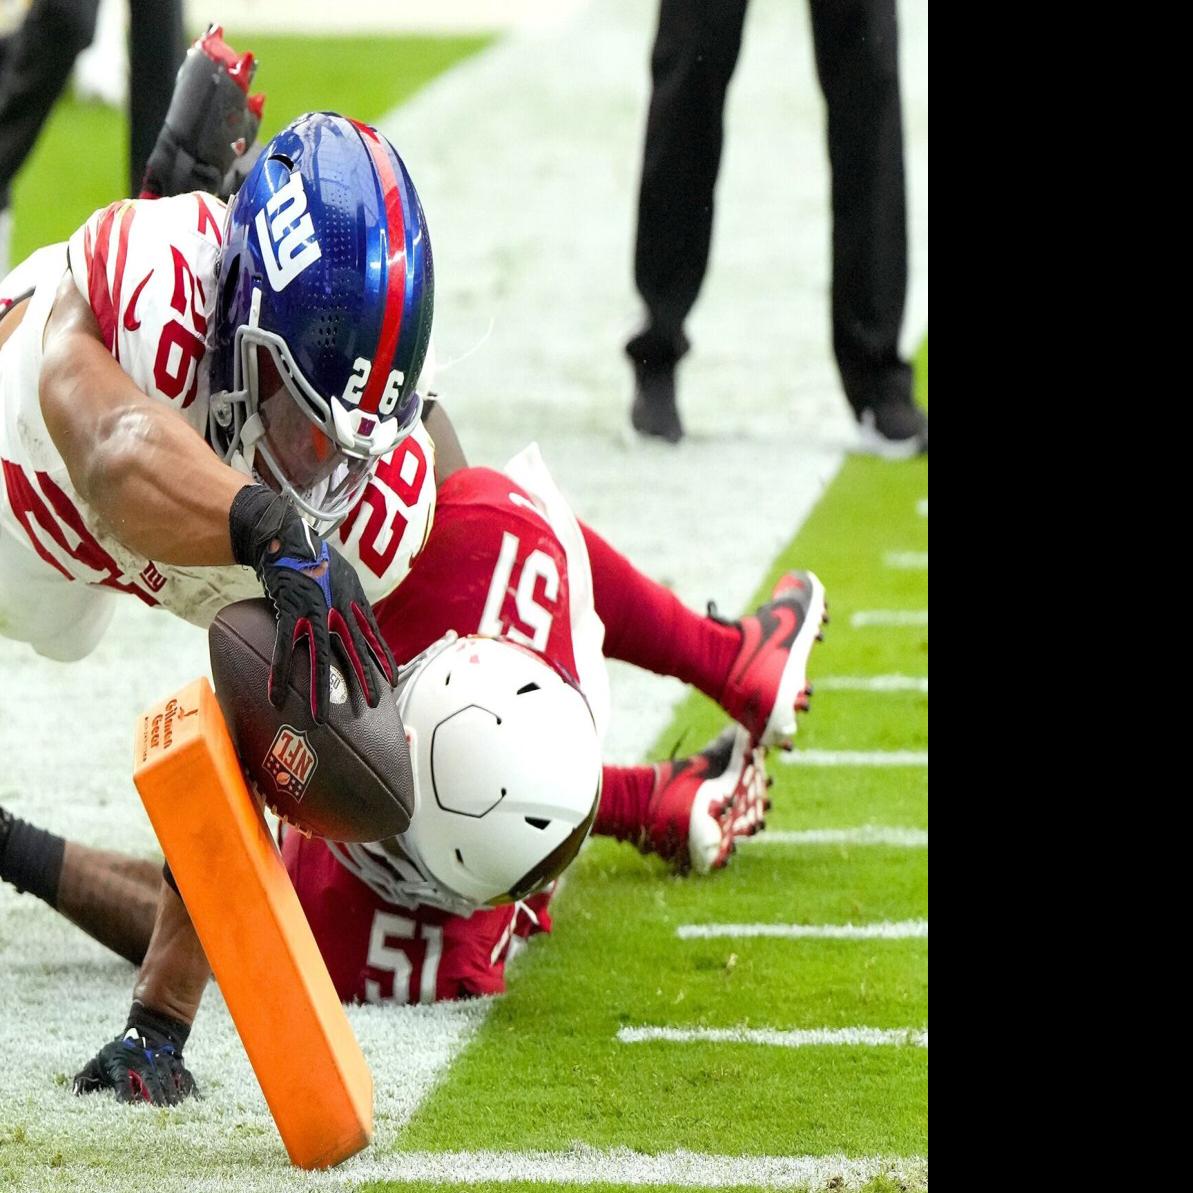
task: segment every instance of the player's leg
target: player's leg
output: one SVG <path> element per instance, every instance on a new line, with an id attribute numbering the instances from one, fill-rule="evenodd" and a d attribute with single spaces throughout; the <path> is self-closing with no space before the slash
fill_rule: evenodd
<path id="1" fill-rule="evenodd" d="M 90 654 L 106 631 L 114 613 L 116 592 L 69 580 L 49 562 L 59 545 L 38 540 L 44 558 L 39 558 L 23 527 L 34 526 L 33 534 L 40 533 L 36 512 L 40 503 L 28 474 L 16 466 L 5 465 L 5 485 L 0 488 L 0 636 L 30 644 L 39 655 L 62 662 L 76 661 Z"/>
<path id="2" fill-rule="evenodd" d="M 741 643 L 741 630 L 690 610 L 674 593 L 645 575 L 586 523 L 580 523 L 590 562 L 596 611 L 605 628 L 604 654 L 659 674 L 678 678 L 717 700 Z"/>
<path id="3" fill-rule="evenodd" d="M 99 0 L 34 0 L 23 22 L 9 40 L 0 81 L 0 207 L 7 207 L 9 186 L 26 159 L 49 113 L 65 85 L 77 55 L 91 43 L 94 33 Z"/>
<path id="4" fill-rule="evenodd" d="M 632 418 L 635 429 L 675 443 L 683 434 L 675 404 L 674 368 L 689 346 L 682 328 L 704 279 L 711 239 L 715 185 L 721 159 L 724 98 L 737 61 L 747 0 L 720 0 L 712 4 L 694 4 L 686 0 L 661 0 L 658 29 L 651 57 L 653 86 L 648 116 L 639 197 L 634 277 L 646 309 L 645 327 L 625 346 L 635 371 L 636 389 Z"/>
<path id="5" fill-rule="evenodd" d="M 130 196 L 140 191 L 147 163 L 170 105 L 177 72 L 185 53 L 185 41 L 181 0 L 129 0 L 129 72 L 133 83 L 129 94 L 130 174 Z"/>
<path id="6" fill-rule="evenodd" d="M 825 97 L 832 194 L 832 321 L 834 349 L 845 393 L 862 427 L 862 444 L 877 455 L 908 456 L 927 449 L 927 421 L 912 399 L 912 369 L 900 356 L 898 340 L 903 319 L 907 284 L 907 218 L 895 0 L 811 0 L 810 6 L 818 76 Z"/>
<path id="7" fill-rule="evenodd" d="M 759 832 L 770 803 L 766 793 L 770 783 L 765 770 L 763 750 L 752 748 L 748 731 L 736 725 L 723 732 L 702 751 L 685 758 L 636 767 L 605 767 L 600 806 L 592 832 L 631 842 L 643 853 L 655 853 L 673 864 L 677 871 L 705 873 L 726 865 L 738 838 Z"/>
<path id="8" fill-rule="evenodd" d="M 21 891 L 35 895 L 106 947 L 135 964 L 141 964 L 152 931 L 161 882 L 161 862 L 135 858 L 112 851 L 94 849 L 59 837 L 17 818 L 0 807 L 0 878 Z"/>
<path id="9" fill-rule="evenodd" d="M 752 615 L 733 622 L 689 610 L 672 592 L 645 576 L 590 527 L 580 523 L 591 563 L 595 609 L 605 627 L 604 654 L 691 684 L 717 702 L 764 746 L 788 742 L 795 731 L 795 711 L 806 708 L 810 690 L 806 674 L 809 653 L 826 619 L 824 587 L 812 572 L 790 572 L 782 578 L 768 601 Z"/>

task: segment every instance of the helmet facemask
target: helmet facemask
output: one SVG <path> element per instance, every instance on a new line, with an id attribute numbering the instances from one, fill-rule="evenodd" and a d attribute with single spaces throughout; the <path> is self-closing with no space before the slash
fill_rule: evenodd
<path id="1" fill-rule="evenodd" d="M 381 459 L 412 431 L 421 415 L 422 397 L 414 391 L 397 417 L 379 421 L 362 418 L 339 398 L 325 398 L 304 378 L 284 338 L 259 326 L 261 291 L 254 288 L 247 322 L 236 328 L 232 346 L 232 389 L 211 395 L 211 440 L 220 446 L 225 463 L 235 465 L 238 454 L 246 470 L 287 498 L 321 535 L 341 524 L 360 498 Z"/>

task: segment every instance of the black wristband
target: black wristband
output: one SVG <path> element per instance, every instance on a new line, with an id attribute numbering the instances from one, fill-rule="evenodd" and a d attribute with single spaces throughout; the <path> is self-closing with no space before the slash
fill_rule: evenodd
<path id="1" fill-rule="evenodd" d="M 175 1047 L 179 1054 L 183 1051 L 191 1030 L 191 1025 L 159 1011 L 148 1008 L 138 1000 L 133 1000 L 125 1030 L 132 1029 L 143 1035 L 146 1029 L 163 1038 Z"/>
<path id="2" fill-rule="evenodd" d="M 9 882 L 20 892 L 31 893 L 56 909 L 59 884 L 64 858 L 65 842 L 63 838 L 29 824 L 0 808 L 0 879 Z"/>
<path id="3" fill-rule="evenodd" d="M 259 570 L 265 547 L 282 530 L 288 510 L 285 500 L 266 486 L 257 484 L 242 487 L 233 499 L 229 513 L 229 527 L 233 556 L 238 563 Z"/>

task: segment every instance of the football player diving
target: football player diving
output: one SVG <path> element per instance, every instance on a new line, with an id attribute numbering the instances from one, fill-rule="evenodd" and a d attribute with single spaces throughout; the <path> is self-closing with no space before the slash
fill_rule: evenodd
<path id="1" fill-rule="evenodd" d="M 259 465 L 316 525 L 331 533 L 360 572 L 363 595 L 374 596 L 382 646 L 413 662 L 397 674 L 399 705 L 411 739 L 417 781 L 453 795 L 422 806 L 401 840 L 344 847 L 287 833 L 282 852 L 339 993 L 346 1000 L 407 1002 L 500 992 L 512 941 L 549 927 L 545 886 L 571 861 L 590 826 L 667 858 L 679 869 L 723 866 L 737 837 L 758 829 L 766 802 L 761 747 L 789 739 L 806 696 L 806 662 L 824 614 L 823 588 L 811 573 L 792 573 L 757 614 L 733 623 L 692 613 L 574 517 L 534 451 L 521 454 L 503 473 L 468 468 L 440 405 L 427 400 L 410 433 L 365 466 L 322 473 L 322 492 L 296 486 L 280 455 L 315 434 L 281 415 L 256 415 L 246 379 L 304 378 L 310 344 L 260 332 L 264 306 L 217 262 L 190 291 L 153 286 L 120 207 L 105 230 L 101 212 L 71 241 L 102 255 L 116 319 L 111 354 L 148 374 L 143 340 L 133 338 L 155 306 L 137 306 L 129 291 L 171 302 L 155 323 L 194 314 L 219 282 L 214 329 L 192 328 L 215 342 L 195 363 L 171 349 L 160 364 L 178 378 L 179 411 L 208 398 L 207 443 Z M 172 1103 L 194 1090 L 181 1053 L 209 971 L 183 906 L 154 864 L 80 846 L 27 825 L 0 809 L 0 876 L 38 896 L 142 968 L 127 1029 L 77 1075 L 77 1090 L 113 1087 L 121 1099 Z M 691 758 L 645 767 L 600 767 L 591 745 L 608 712 L 603 653 L 690 682 L 721 703 L 740 725 Z M 323 224 L 275 197 L 284 189 L 310 191 L 299 148 L 278 138 L 266 148 L 229 210 L 224 250 L 249 253 L 241 267 L 271 285 L 290 270 L 297 286 Z M 202 624 L 245 590 L 197 590 L 201 570 L 162 566 L 164 558 L 118 577 L 134 591 Z M 471 702 L 498 709 L 518 748 L 474 732 L 446 774 L 441 757 L 421 748 L 441 722 Z M 325 421 L 363 436 L 360 407 L 386 408 L 394 386 L 369 391 L 369 360 L 361 358 Z M 508 767 L 510 799 L 478 819 L 469 757 Z M 219 352 L 220 311 L 227 291 L 241 298 L 230 382 L 199 367 Z M 202 235 L 218 201 L 206 194 L 157 201 L 162 209 L 185 202 Z M 243 195 L 280 156 L 293 172 L 272 178 L 265 201 L 242 207 Z M 231 76 L 242 63 L 209 37 L 199 51 Z M 311 395 L 303 388 L 305 417 L 314 424 Z M 431 260 L 419 211 L 428 283 Z M 476 633 L 507 639 L 504 643 L 460 637 Z M 147 226 L 146 204 L 136 204 L 135 218 Z M 460 667 L 461 650 L 483 665 Z M 166 602 L 190 599 L 187 611 Z"/>
<path id="2" fill-rule="evenodd" d="M 66 242 L 41 248 L 0 282 L 0 633 L 67 663 L 89 654 L 103 637 L 120 592 L 204 626 L 224 604 L 264 591 L 272 600 L 278 623 L 269 694 L 281 701 L 296 653 L 310 666 L 312 715 L 323 720 L 329 701 L 331 638 L 337 639 L 352 676 L 374 706 L 397 677 L 370 605 L 401 581 L 430 524 L 435 485 L 416 486 L 399 470 L 396 490 L 374 476 L 380 463 L 400 448 L 405 462 L 432 457 L 417 384 L 430 336 L 434 291 L 431 249 L 419 198 L 395 149 L 371 127 L 335 115 L 315 112 L 293 122 L 266 146 L 228 204 L 207 190 L 117 202 L 91 216 Z M 261 102 L 248 96 L 252 56 L 235 57 L 213 29 L 189 55 L 147 176 L 146 193 L 164 195 L 188 178 L 222 178 L 254 136 Z M 150 1050 L 181 1051 L 181 1020 L 164 984 L 187 970 L 190 924 L 181 901 L 167 883 L 159 900 L 156 965 L 144 965 L 127 1029 Z M 348 519 L 365 491 L 381 518 Z"/>
<path id="3" fill-rule="evenodd" d="M 411 1003 L 502 993 L 506 962 L 524 937 L 549 930 L 553 881 L 576 853 L 590 828 L 662 857 L 681 873 L 723 867 L 740 837 L 759 831 L 768 803 L 763 744 L 786 744 L 807 701 L 807 660 L 824 616 L 824 588 L 811 572 L 788 573 L 757 613 L 732 623 L 691 611 L 572 514 L 533 448 L 510 461 L 504 472 L 442 464 L 434 525 L 406 580 L 374 608 L 382 631 L 400 659 L 397 702 L 410 742 L 419 799 L 409 830 L 396 840 L 346 845 L 308 837 L 286 827 L 281 852 L 338 994 L 344 1002 Z M 153 932 L 159 864 L 81 845 L 14 819 L 0 808 L 0 877 L 38 896 L 114 951 L 141 965 Z M 715 699 L 739 722 L 698 754 L 649 766 L 600 766 L 597 744 L 609 711 L 603 654 L 684 679 Z M 173 1102 L 194 1087 L 179 1050 L 187 1035 L 174 1026 L 179 1051 L 165 1056 L 109 1045 L 75 1080 L 79 1091 L 112 1086 L 120 1098 Z M 191 1021 L 209 974 L 194 934 L 190 965 L 169 975 L 172 1004 Z M 450 722 L 461 730 L 455 741 L 435 734 Z M 507 793 L 494 804 L 494 785 Z"/>

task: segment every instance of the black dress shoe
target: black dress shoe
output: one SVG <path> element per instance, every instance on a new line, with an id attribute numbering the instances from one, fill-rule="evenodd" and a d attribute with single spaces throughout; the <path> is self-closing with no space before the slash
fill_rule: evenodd
<path id="1" fill-rule="evenodd" d="M 673 369 L 647 371 L 635 367 L 636 385 L 631 411 L 631 421 L 633 428 L 641 434 L 661 439 L 672 444 L 680 442 L 684 433 L 676 406 L 675 377 Z"/>
<path id="2" fill-rule="evenodd" d="M 923 411 L 908 398 L 891 398 L 863 410 L 859 413 L 859 448 L 862 452 L 890 459 L 904 459 L 928 453 L 928 420 Z"/>

